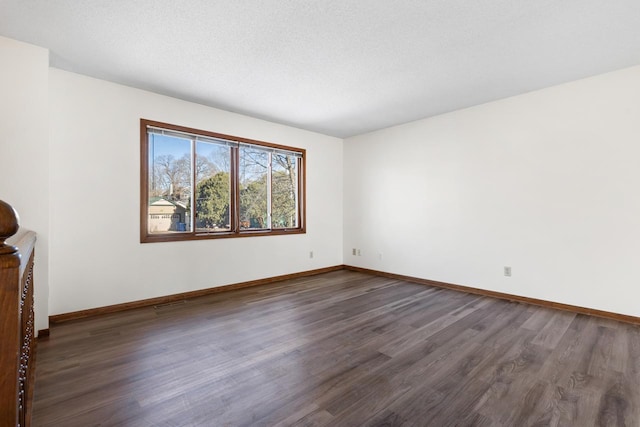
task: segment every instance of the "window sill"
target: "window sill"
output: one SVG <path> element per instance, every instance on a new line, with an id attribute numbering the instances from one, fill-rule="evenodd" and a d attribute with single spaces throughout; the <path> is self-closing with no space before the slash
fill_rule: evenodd
<path id="1" fill-rule="evenodd" d="M 261 236 L 278 236 L 296 234 L 305 234 L 306 230 L 302 227 L 297 229 L 260 230 L 249 230 L 237 232 L 196 233 L 181 233 L 159 234 L 142 234 L 139 243 L 173 242 L 178 241 L 209 240 L 231 238 L 256 237 Z"/>

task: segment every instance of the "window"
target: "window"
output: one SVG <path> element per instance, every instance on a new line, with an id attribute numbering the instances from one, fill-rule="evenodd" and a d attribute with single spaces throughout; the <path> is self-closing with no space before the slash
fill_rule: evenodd
<path id="1" fill-rule="evenodd" d="M 306 150 L 141 119 L 141 242 L 152 242 L 305 233 L 304 163 Z"/>

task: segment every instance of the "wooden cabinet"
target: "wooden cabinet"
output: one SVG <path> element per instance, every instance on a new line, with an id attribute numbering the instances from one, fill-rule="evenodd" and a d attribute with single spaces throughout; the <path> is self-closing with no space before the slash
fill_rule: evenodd
<path id="1" fill-rule="evenodd" d="M 30 426 L 30 408 L 33 390 L 33 359 L 35 332 L 33 305 L 33 273 L 35 233 L 19 229 L 17 216 L 12 207 L 0 200 L 0 353 L 0 427 Z"/>

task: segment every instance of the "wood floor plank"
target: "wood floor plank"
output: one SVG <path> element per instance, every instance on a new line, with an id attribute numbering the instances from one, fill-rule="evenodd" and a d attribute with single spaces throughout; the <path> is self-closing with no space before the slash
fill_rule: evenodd
<path id="1" fill-rule="evenodd" d="M 525 426 L 536 425 L 571 426 L 640 426 L 640 328 L 634 325 L 479 296 L 350 271 L 338 271 L 257 287 L 240 289 L 155 307 L 147 307 L 52 325 L 49 338 L 38 342 L 33 426 L 323 426 Z"/>

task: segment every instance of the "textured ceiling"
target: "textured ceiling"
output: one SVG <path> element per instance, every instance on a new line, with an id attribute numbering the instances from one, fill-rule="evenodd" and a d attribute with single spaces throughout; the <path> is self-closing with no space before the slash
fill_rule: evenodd
<path id="1" fill-rule="evenodd" d="M 346 137 L 629 66 L 640 64 L 640 0 L 353 0 L 232 0 L 0 0 L 0 35 L 49 48 L 51 63 L 54 67 L 338 137 Z"/>

